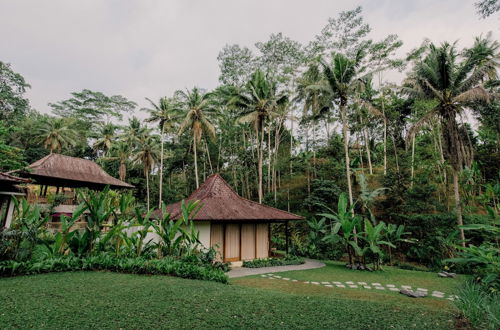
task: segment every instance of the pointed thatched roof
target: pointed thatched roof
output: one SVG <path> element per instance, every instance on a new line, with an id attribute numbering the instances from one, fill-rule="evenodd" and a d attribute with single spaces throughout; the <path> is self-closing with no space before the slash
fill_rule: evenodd
<path id="1" fill-rule="evenodd" d="M 111 176 L 107 173 L 98 165 L 94 161 L 52 153 L 28 166 L 26 171 L 22 172 L 24 176 L 34 179 L 37 184 L 68 187 L 87 187 L 93 189 L 101 189 L 108 185 L 113 188 L 133 188 L 133 186 L 117 179 Z"/>
<path id="2" fill-rule="evenodd" d="M 201 205 L 200 209 L 192 220 L 204 221 L 202 220 L 221 221 L 240 221 L 244 220 L 255 221 L 274 221 L 301 220 L 303 217 L 284 211 L 268 206 L 257 203 L 239 196 L 219 174 L 215 174 L 207 178 L 203 184 L 186 199 L 186 202 L 190 201 L 199 200 Z M 167 206 L 167 210 L 171 213 L 171 217 L 175 219 L 180 216 L 181 201 Z"/>

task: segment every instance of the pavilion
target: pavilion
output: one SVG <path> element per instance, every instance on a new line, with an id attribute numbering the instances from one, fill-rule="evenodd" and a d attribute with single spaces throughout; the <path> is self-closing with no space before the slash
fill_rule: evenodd
<path id="1" fill-rule="evenodd" d="M 266 258 L 270 256 L 270 224 L 274 222 L 284 222 L 286 226 L 286 241 L 288 246 L 288 221 L 303 220 L 303 217 L 246 199 L 238 195 L 218 173 L 209 177 L 202 185 L 187 198 L 185 202 L 199 200 L 201 207 L 192 219 L 199 231 L 199 237 L 202 244 L 206 247 L 213 247 L 217 250 L 219 259 L 228 262 L 251 260 L 257 258 Z M 172 220 L 181 217 L 181 202 L 167 206 L 167 210 L 171 215 Z"/>

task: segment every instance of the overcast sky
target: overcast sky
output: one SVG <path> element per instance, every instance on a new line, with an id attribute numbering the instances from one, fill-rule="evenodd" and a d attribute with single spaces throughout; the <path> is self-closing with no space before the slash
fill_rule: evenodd
<path id="1" fill-rule="evenodd" d="M 474 0 L 374 0 L 368 1 L 298 0 L 148 0 L 134 1 L 122 0 L 48 1 L 0 0 L 0 30 L 2 34 L 0 45 L 0 60 L 12 64 L 14 70 L 22 74 L 32 87 L 28 94 L 32 106 L 42 112 L 49 112 L 48 103 L 68 98 L 71 92 L 87 88 L 111 95 L 120 94 L 144 106 L 144 97 L 155 99 L 170 95 L 176 90 L 197 86 L 210 89 L 217 85 L 219 71 L 216 57 L 224 45 L 235 43 L 251 47 L 257 42 L 267 40 L 271 33 L 283 32 L 286 36 L 305 44 L 320 32 L 329 17 L 336 17 L 340 11 L 352 9 L 359 5 L 363 6 L 363 15 L 372 28 L 372 38 L 378 39 L 392 33 L 398 34 L 404 43 L 403 50 L 406 51 L 420 44 L 424 37 L 436 42 L 460 40 L 460 45 L 469 45 L 474 36 L 492 31 L 497 39 L 500 25 L 499 15 L 481 20 L 475 12 Z"/>

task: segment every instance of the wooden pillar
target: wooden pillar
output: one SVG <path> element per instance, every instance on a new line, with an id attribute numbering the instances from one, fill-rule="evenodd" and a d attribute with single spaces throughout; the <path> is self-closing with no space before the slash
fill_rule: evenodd
<path id="1" fill-rule="evenodd" d="M 289 252 L 289 232 L 288 221 L 286 221 L 285 224 L 285 250 L 287 256 Z"/>

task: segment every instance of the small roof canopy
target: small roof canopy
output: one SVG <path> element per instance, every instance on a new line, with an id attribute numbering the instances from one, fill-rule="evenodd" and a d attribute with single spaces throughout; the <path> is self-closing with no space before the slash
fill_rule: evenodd
<path id="1" fill-rule="evenodd" d="M 21 178 L 5 173 L 0 172 L 0 183 L 5 184 L 14 185 L 12 184 L 27 183 L 31 181 L 29 179 Z"/>
<path id="2" fill-rule="evenodd" d="M 26 170 L 21 174 L 32 179 L 38 184 L 53 186 L 69 187 L 73 188 L 86 187 L 93 189 L 103 189 L 107 184 L 112 188 L 133 188 L 133 186 L 111 176 L 107 173 L 98 165 L 94 161 L 52 153 L 28 166 Z"/>
<path id="3" fill-rule="evenodd" d="M 205 221 L 244 221 L 264 221 L 262 222 L 297 220 L 302 220 L 303 217 L 249 200 L 239 196 L 219 174 L 213 174 L 195 191 L 186 199 L 186 203 L 189 201 L 199 200 L 201 205 L 200 209 L 192 220 Z M 173 219 L 177 219 L 180 215 L 181 211 L 181 202 L 167 206 L 167 210 Z"/>
<path id="4" fill-rule="evenodd" d="M 21 187 L 17 186 L 17 184 L 26 183 L 30 182 L 30 180 L 28 179 L 21 178 L 11 175 L 8 173 L 4 173 L 0 172 L 0 195 L 24 195 L 25 193 Z"/>

